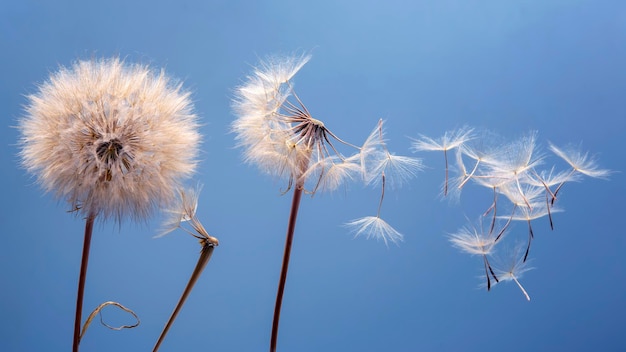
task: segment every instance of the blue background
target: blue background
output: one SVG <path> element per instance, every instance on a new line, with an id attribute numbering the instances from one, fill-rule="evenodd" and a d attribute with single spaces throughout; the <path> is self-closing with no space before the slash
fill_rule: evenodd
<path id="1" fill-rule="evenodd" d="M 360 145 L 380 117 L 386 119 L 390 149 L 399 154 L 409 154 L 410 138 L 423 134 L 434 138 L 463 125 L 492 130 L 510 140 L 536 129 L 549 165 L 567 166 L 547 151 L 548 140 L 560 146 L 583 141 L 583 148 L 598 155 L 602 168 L 625 171 L 626 3 L 619 1 L 351 1 L 265 2 L 239 1 L 7 1 L 0 3 L 0 105 L 4 122 L 0 128 L 1 197 L 0 208 L 0 351 L 68 351 L 71 345 L 77 280 L 84 221 L 67 213 L 68 205 L 42 193 L 34 178 L 19 167 L 17 123 L 28 95 L 60 65 L 70 65 L 74 60 L 119 55 L 127 60 L 164 68 L 191 90 L 204 135 L 202 161 L 196 179 L 204 184 L 197 215 L 220 244 L 161 348 L 165 351 L 266 351 L 291 197 L 278 194 L 283 185 L 244 163 L 229 131 L 232 93 L 261 57 L 275 53 L 312 52 L 313 58 L 295 78 L 298 93 L 309 109 L 340 137 Z M 303 198 L 281 318 L 279 351 L 403 351 L 454 350 L 483 351 L 624 350 L 626 346 L 626 240 L 624 229 L 625 174 L 616 172 L 609 181 L 588 179 L 565 186 L 559 202 L 566 212 L 555 214 L 555 231 L 550 231 L 544 218 L 536 223 L 531 270 L 521 280 L 533 299 L 528 303 L 513 283 L 498 284 L 490 293 L 481 288 L 482 259 L 464 254 L 451 246 L 446 236 L 486 210 L 490 191 L 471 186 L 457 205 L 440 199 L 444 160 L 440 153 L 420 153 L 428 168 L 404 188 L 387 194 L 383 211 L 386 219 L 406 236 L 400 247 L 353 237 L 340 224 L 375 211 L 379 191 L 354 182 L 334 193 Z M 115 333 L 94 322 L 80 345 L 84 351 L 150 351 L 194 267 L 199 249 L 197 241 L 180 231 L 155 240 L 161 219 L 157 214 L 145 223 L 101 223 L 95 227 L 86 289 L 84 317 L 102 301 L 115 300 L 134 310 L 143 321 L 138 328 Z M 130 317 L 111 309 L 104 312 L 109 324 L 133 323 Z M 517 223 L 513 235 L 525 240 L 526 226 Z"/>

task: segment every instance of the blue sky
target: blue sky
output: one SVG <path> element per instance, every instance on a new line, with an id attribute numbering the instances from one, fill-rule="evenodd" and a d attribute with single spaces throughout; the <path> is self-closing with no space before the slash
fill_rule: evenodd
<path id="1" fill-rule="evenodd" d="M 74 60 L 118 55 L 130 62 L 148 63 L 183 81 L 192 93 L 204 137 L 201 166 L 195 180 L 204 184 L 197 215 L 220 244 L 162 346 L 161 351 L 266 351 L 291 197 L 279 195 L 283 185 L 244 163 L 229 130 L 233 92 L 261 57 L 275 53 L 312 52 L 313 58 L 295 77 L 298 93 L 310 110 L 340 137 L 361 144 L 380 118 L 386 119 L 390 148 L 398 154 L 409 154 L 410 138 L 422 134 L 434 137 L 464 125 L 491 130 L 509 140 L 535 129 L 543 152 L 547 153 L 548 140 L 558 145 L 581 142 L 584 149 L 597 154 L 602 167 L 619 171 L 609 181 L 588 179 L 565 186 L 560 202 L 565 211 L 554 216 L 554 232 L 541 220 L 537 223 L 531 255 L 534 268 L 521 279 L 533 300 L 528 303 L 512 282 L 498 285 L 490 292 L 480 288 L 482 261 L 453 249 L 446 236 L 483 212 L 489 203 L 489 193 L 474 187 L 456 204 L 440 199 L 444 160 L 439 153 L 419 153 L 428 167 L 406 187 L 386 195 L 385 218 L 406 236 L 399 246 L 353 237 L 340 224 L 374 212 L 379 191 L 354 183 L 334 193 L 303 198 L 281 318 L 279 351 L 379 351 L 454 350 L 481 351 L 624 350 L 626 343 L 623 330 L 626 325 L 626 241 L 623 228 L 626 160 L 623 153 L 626 112 L 623 95 L 626 90 L 626 4 L 620 1 L 319 1 L 315 2 L 163 1 L 108 1 L 3 2 L 0 6 L 0 68 L 0 103 L 5 123 L 0 128 L 2 173 L 0 289 L 0 351 L 68 351 L 71 345 L 77 279 L 84 222 L 68 213 L 68 205 L 44 193 L 19 164 L 16 126 L 27 96 L 60 65 L 70 65 Z M 134 310 L 142 318 L 139 328 L 115 332 L 94 323 L 80 345 L 84 351 L 139 351 L 151 349 L 177 300 L 200 252 L 196 240 L 180 231 L 155 240 L 161 219 L 158 214 L 144 223 L 97 224 L 94 233 L 86 290 L 84 315 L 103 301 L 115 300 Z M 132 323 L 132 319 L 111 309 L 104 314 L 110 324 Z M 524 241 L 526 225 L 516 224 L 513 234 Z M 565 169 L 565 164 L 550 155 L 549 162 Z"/>

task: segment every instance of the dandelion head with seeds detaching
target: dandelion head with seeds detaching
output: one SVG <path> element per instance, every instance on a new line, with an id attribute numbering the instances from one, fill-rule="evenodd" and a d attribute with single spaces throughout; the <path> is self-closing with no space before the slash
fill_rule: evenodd
<path id="1" fill-rule="evenodd" d="M 195 170 L 200 137 L 197 120 L 189 94 L 181 89 L 181 85 L 168 78 L 163 71 L 155 71 L 144 65 L 126 63 L 118 58 L 78 61 L 68 68 L 62 67 L 40 86 L 35 94 L 29 95 L 24 115 L 20 121 L 22 165 L 36 177 L 45 190 L 67 200 L 75 210 L 82 214 L 106 219 L 112 217 L 119 221 L 125 217 L 139 219 L 147 217 L 153 208 L 173 199 L 181 179 L 191 176 Z"/>

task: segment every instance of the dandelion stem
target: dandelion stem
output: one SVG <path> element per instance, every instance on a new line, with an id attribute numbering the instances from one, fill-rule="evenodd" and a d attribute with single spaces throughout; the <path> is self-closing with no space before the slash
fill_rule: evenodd
<path id="1" fill-rule="evenodd" d="M 565 183 L 567 179 L 573 175 L 576 170 L 576 168 L 573 168 L 569 174 L 567 176 L 556 188 L 552 195 L 552 199 L 551 204 L 553 205 L 557 198 L 557 195 L 560 190 Z"/>
<path id="2" fill-rule="evenodd" d="M 534 237 L 534 236 L 530 219 L 527 220 L 529 231 L 529 235 L 527 248 L 524 257 L 523 262 L 526 262 L 529 252 L 532 240 Z"/>
<path id="3" fill-rule="evenodd" d="M 493 187 L 493 192 L 494 196 L 492 205 L 493 209 L 493 214 L 489 232 L 489 234 L 492 234 L 494 229 L 497 216 L 497 201 L 498 195 L 496 190 L 496 186 Z"/>
<path id="4" fill-rule="evenodd" d="M 291 250 L 297 217 L 302 194 L 304 187 L 304 183 L 300 180 L 298 180 L 294 189 L 291 209 L 288 224 L 284 252 L 275 306 L 272 327 L 270 352 L 276 352 L 279 321 L 283 295 L 286 281 L 289 262 Z"/>
<path id="5" fill-rule="evenodd" d="M 553 219 L 552 220 L 551 209 L 550 211 L 551 206 L 549 202 L 549 198 L 547 192 L 546 195 L 546 207 L 549 220 L 551 230 L 554 230 Z"/>
<path id="6" fill-rule="evenodd" d="M 485 256 L 483 256 L 484 261 L 485 273 L 487 281 L 487 290 L 489 291 L 491 287 L 490 277 L 489 272 L 487 260 Z"/>
<path id="7" fill-rule="evenodd" d="M 93 226 L 96 214 L 91 211 L 86 220 L 84 236 L 84 240 L 78 285 L 75 317 L 73 343 L 73 352 L 79 352 L 79 345 L 81 337 L 81 331 L 82 311 L 84 292 L 90 248 Z"/>
<path id="8" fill-rule="evenodd" d="M 495 244 L 501 237 L 503 235 L 510 224 L 514 216 L 516 208 L 517 208 L 517 204 L 514 204 L 511 214 L 507 221 L 502 228 L 496 237 L 494 241 Z"/>
<path id="9" fill-rule="evenodd" d="M 153 352 L 157 352 L 161 344 L 187 298 L 193 287 L 211 258 L 213 252 L 215 247 L 215 244 L 205 239 L 201 240 L 202 247 L 198 261 L 186 286 L 177 304 L 153 349 Z"/>

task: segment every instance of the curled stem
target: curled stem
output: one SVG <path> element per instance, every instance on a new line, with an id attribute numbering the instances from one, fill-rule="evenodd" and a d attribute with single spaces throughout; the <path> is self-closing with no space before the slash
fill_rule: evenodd
<path id="1" fill-rule="evenodd" d="M 130 309 L 124 306 L 117 302 L 112 301 L 108 301 L 101 304 L 95 309 L 91 312 L 83 326 L 80 335 L 81 340 L 82 337 L 90 325 L 96 314 L 100 313 L 100 318 L 101 324 L 108 328 L 113 330 L 117 330 L 128 329 L 136 327 L 140 324 L 140 320 L 136 313 Z M 118 327 L 114 327 L 107 324 L 103 321 L 101 312 L 105 307 L 111 305 L 113 305 L 131 314 L 135 318 L 137 322 L 132 325 L 123 325 Z"/>

